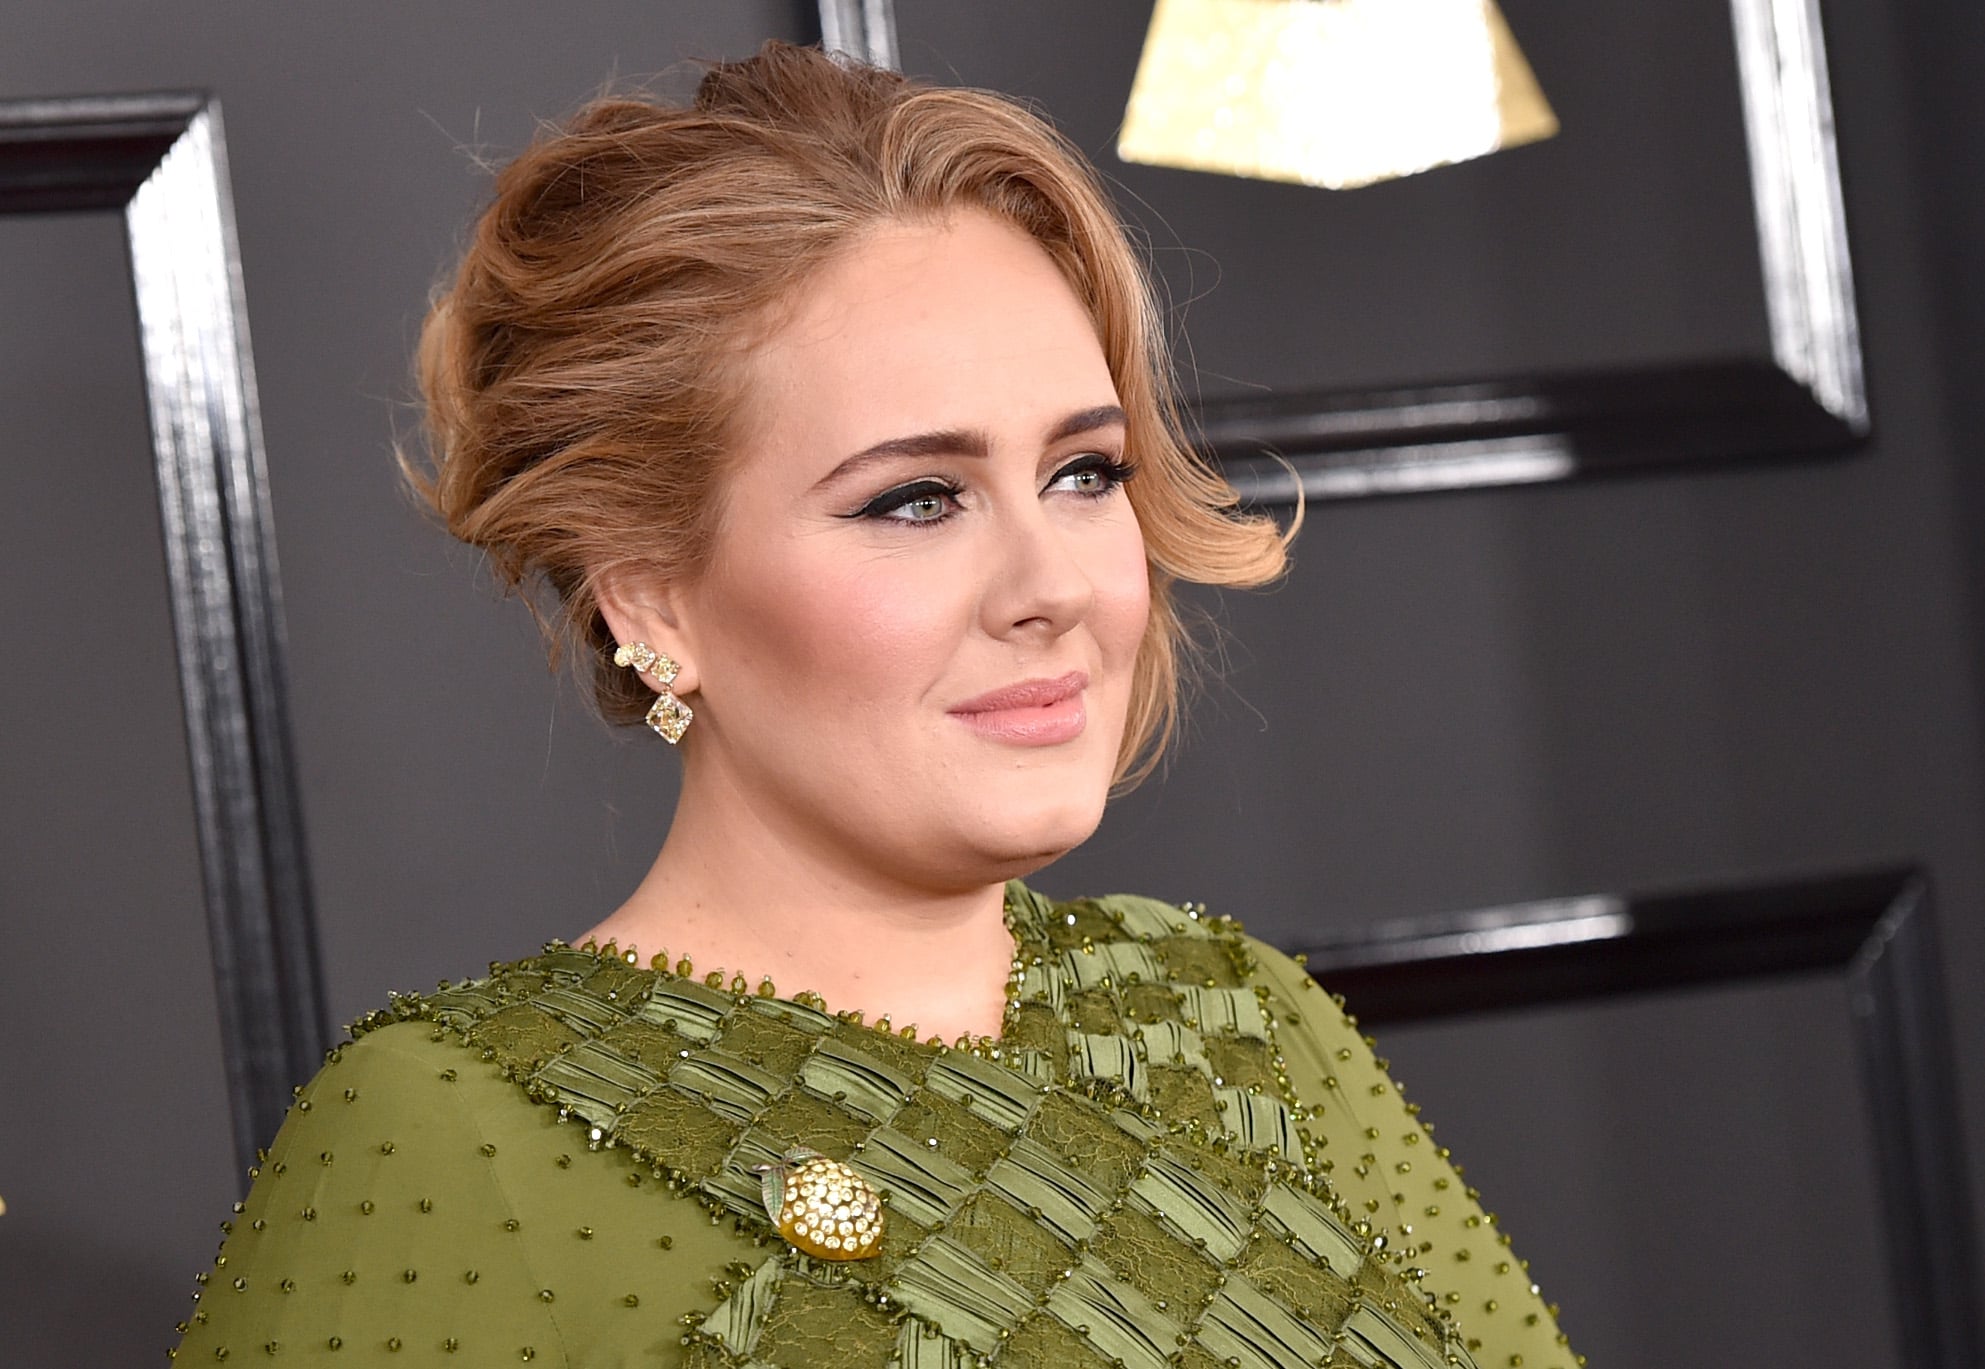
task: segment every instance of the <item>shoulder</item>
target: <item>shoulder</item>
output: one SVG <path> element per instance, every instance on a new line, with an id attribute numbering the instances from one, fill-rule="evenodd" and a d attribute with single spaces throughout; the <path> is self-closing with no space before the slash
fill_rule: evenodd
<path id="1" fill-rule="evenodd" d="M 1246 932 L 1239 918 L 1210 911 L 1205 904 L 1190 901 L 1172 902 L 1140 894 L 1114 893 L 1058 902 L 1038 900 L 1048 913 L 1050 922 L 1065 922 L 1072 927 L 1087 919 L 1101 919 L 1120 939 L 1147 941 L 1206 941 L 1225 950 L 1242 976 L 1267 988 L 1277 996 L 1296 995 L 1308 996 L 1317 990 L 1301 956 L 1292 956 Z M 1327 995 L 1318 995 L 1324 1002 L 1332 1002 Z"/>
<path id="2" fill-rule="evenodd" d="M 447 1021 L 433 999 L 403 999 L 363 1023 L 303 1088 L 261 1164 L 183 1333 L 181 1356 L 202 1360 L 251 1348 L 362 1349 L 361 1362 L 380 1351 L 458 1349 L 474 1362 L 617 1363 L 678 1361 L 675 1335 L 656 1338 L 655 1327 L 711 1305 L 711 1278 L 752 1250 L 748 1241 L 711 1223 L 701 1205 L 656 1179 L 626 1151 L 589 1146 L 585 1129 L 530 1093 L 478 1031 L 508 1028 L 501 1005 L 471 1013 L 464 996 L 491 990 L 458 985 Z"/>
<path id="3" fill-rule="evenodd" d="M 298 1097 L 312 1097 L 336 1079 L 357 1076 L 398 1089 L 416 1089 L 441 1080 L 443 1071 L 460 1068 L 463 1057 L 461 1043 L 431 1022 L 417 1019 L 396 1020 L 377 1015 L 353 1026 L 350 1037 L 327 1053 L 324 1067 Z"/>
<path id="4" fill-rule="evenodd" d="M 479 1120 L 531 1106 L 523 1093 L 465 1046 L 458 1035 L 426 1020 L 391 1021 L 360 1032 L 328 1053 L 323 1068 L 300 1090 L 273 1153 L 306 1138 L 322 1140 L 379 1133 L 380 1144 L 392 1142 L 396 1153 L 412 1138 L 468 1134 L 478 1130 Z"/>
<path id="5" fill-rule="evenodd" d="M 375 1215 L 363 1205 L 368 1187 L 391 1187 L 412 1179 L 484 1205 L 494 1202 L 488 1138 L 535 1122 L 538 1110 L 518 1087 L 464 1045 L 460 1038 L 431 1022 L 409 1020 L 379 1025 L 330 1050 L 320 1071 L 302 1088 L 262 1164 L 257 1187 L 277 1191 L 297 1187 L 299 1174 L 314 1191 L 349 1193 L 359 1215 Z"/>
<path id="6" fill-rule="evenodd" d="M 1576 1361 L 1541 1294 L 1451 1157 L 1389 1074 L 1389 1066 L 1341 999 L 1317 983 L 1303 961 L 1244 931 L 1239 922 L 1192 903 L 1176 904 L 1130 895 L 1115 895 L 1055 905 L 1065 910 L 1087 909 L 1125 934 L 1151 939 L 1202 1036 L 1208 1027 L 1232 1029 L 1237 1017 L 1216 1023 L 1208 1012 L 1223 999 L 1258 1003 L 1274 1082 L 1293 1104 L 1303 1144 L 1335 1193 L 1393 1240 L 1415 1242 L 1424 1265 L 1423 1287 L 1440 1297 L 1442 1307 L 1469 1308 L 1467 1344 L 1481 1364 L 1532 1364 L 1544 1369 L 1569 1369 Z M 1219 1056 L 1223 1075 L 1244 1078 L 1245 1059 L 1230 1050 Z"/>
<path id="7" fill-rule="evenodd" d="M 1283 1049 L 1317 1063 L 1346 1051 L 1361 1059 L 1371 1059 L 1371 1042 L 1360 1033 L 1356 1019 L 1346 1012 L 1342 998 L 1323 989 L 1309 972 L 1303 959 L 1246 932 L 1240 920 L 1193 901 L 1172 902 L 1139 894 L 1116 893 L 1052 903 L 1044 901 L 1051 925 L 1066 926 L 1069 935 L 1081 932 L 1086 925 L 1111 928 L 1111 938 L 1148 943 L 1153 958 L 1175 985 L 1203 985 L 1209 993 L 1241 990 L 1258 1000 L 1270 1034 L 1279 1032 Z"/>
<path id="8" fill-rule="evenodd" d="M 497 1175 L 488 1121 L 528 1111 L 521 1093 L 453 1041 L 434 1038 L 432 1023 L 386 1024 L 332 1050 L 319 1074 L 301 1088 L 273 1144 L 266 1150 L 210 1274 L 180 1350 L 198 1359 L 225 1358 L 232 1347 L 386 1350 L 502 1344 L 513 1357 L 526 1349 L 559 1360 L 557 1330 L 531 1301 L 532 1282 L 521 1261 L 497 1245 L 509 1205 Z"/>

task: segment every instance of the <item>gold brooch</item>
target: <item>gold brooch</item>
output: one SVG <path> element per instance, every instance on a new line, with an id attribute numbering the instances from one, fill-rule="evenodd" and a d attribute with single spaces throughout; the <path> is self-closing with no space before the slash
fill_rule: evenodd
<path id="1" fill-rule="evenodd" d="M 759 1166 L 764 1206 L 779 1234 L 803 1253 L 827 1260 L 846 1261 L 867 1258 L 876 1253 L 885 1223 L 878 1193 L 863 1177 L 850 1167 L 804 1147 L 788 1151 L 779 1165 Z"/>

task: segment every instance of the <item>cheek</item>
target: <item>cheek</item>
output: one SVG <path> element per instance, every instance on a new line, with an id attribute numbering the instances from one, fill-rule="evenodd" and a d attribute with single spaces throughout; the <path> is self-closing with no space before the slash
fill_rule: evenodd
<path id="1" fill-rule="evenodd" d="M 1126 534 L 1112 539 L 1091 571 L 1092 582 L 1096 587 L 1096 601 L 1092 627 L 1106 660 L 1127 672 L 1143 640 L 1150 612 L 1150 572 L 1141 535 L 1133 523 Z"/>
<path id="2" fill-rule="evenodd" d="M 786 556 L 756 557 L 748 570 L 729 576 L 712 605 L 723 617 L 715 626 L 719 657 L 752 693 L 788 694 L 843 708 L 860 698 L 920 693 L 953 653 L 961 613 L 946 601 L 944 577 L 934 577 L 903 559 L 855 560 L 806 555 L 803 546 Z"/>

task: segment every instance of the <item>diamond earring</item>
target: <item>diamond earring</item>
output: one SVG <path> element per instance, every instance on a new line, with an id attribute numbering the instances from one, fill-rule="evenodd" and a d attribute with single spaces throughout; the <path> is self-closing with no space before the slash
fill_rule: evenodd
<path id="1" fill-rule="evenodd" d="M 646 716 L 646 724 L 672 745 L 679 743 L 694 717 L 693 711 L 668 688 L 679 675 L 679 665 L 666 655 L 639 641 L 617 646 L 612 659 L 617 666 L 629 667 L 659 683 L 660 692 Z"/>

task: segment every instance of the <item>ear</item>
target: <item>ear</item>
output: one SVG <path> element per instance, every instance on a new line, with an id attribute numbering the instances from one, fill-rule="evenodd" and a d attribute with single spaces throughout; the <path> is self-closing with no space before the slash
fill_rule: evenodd
<path id="1" fill-rule="evenodd" d="M 698 688 L 697 656 L 685 627 L 680 595 L 668 584 L 631 571 L 610 573 L 600 579 L 597 591 L 600 610 L 616 643 L 643 642 L 676 661 L 680 672 L 670 691 L 681 697 Z M 654 687 L 656 682 L 643 675 L 643 681 Z"/>

